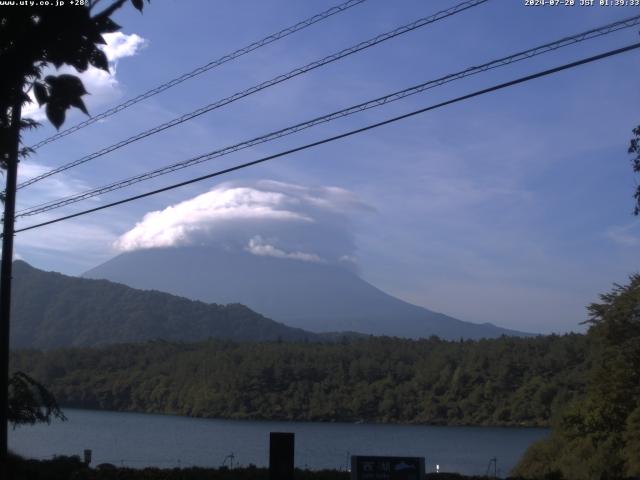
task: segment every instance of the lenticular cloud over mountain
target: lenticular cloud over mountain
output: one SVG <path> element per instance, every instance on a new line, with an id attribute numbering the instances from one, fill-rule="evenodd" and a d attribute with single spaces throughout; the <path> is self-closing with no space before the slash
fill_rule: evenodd
<path id="1" fill-rule="evenodd" d="M 492 325 L 467 322 L 405 302 L 380 290 L 358 275 L 355 235 L 358 218 L 374 210 L 347 190 L 336 187 L 312 187 L 264 180 L 250 183 L 224 183 L 207 192 L 159 211 L 150 212 L 133 228 L 118 239 L 115 245 L 122 253 L 85 273 L 86 278 L 104 279 L 145 290 L 155 290 L 207 303 L 227 304 L 241 303 L 273 320 L 312 332 L 357 332 L 365 334 L 421 338 L 436 335 L 446 339 L 481 338 L 523 334 Z"/>
<path id="2" fill-rule="evenodd" d="M 344 258 L 354 259 L 355 247 L 352 228 L 355 215 L 373 210 L 349 191 L 338 187 L 310 187 L 268 180 L 250 183 L 225 183 L 203 194 L 161 210 L 148 213 L 130 230 L 117 239 L 114 246 L 118 251 L 125 252 L 143 249 L 189 246 L 216 246 L 238 251 L 242 250 L 256 255 L 292 259 L 309 262 L 342 262 Z"/>

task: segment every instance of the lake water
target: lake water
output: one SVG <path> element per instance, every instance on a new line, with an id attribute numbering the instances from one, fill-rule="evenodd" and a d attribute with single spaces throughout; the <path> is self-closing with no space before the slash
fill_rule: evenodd
<path id="1" fill-rule="evenodd" d="M 295 432 L 295 462 L 297 467 L 313 469 L 345 469 L 349 454 L 423 456 L 426 460 L 426 471 L 434 471 L 436 463 L 440 465 L 440 471 L 452 471 L 467 474 L 485 474 L 491 458 L 496 457 L 499 474 L 506 476 L 529 445 L 548 434 L 548 429 L 532 428 L 453 427 L 331 423 L 212 420 L 175 416 L 64 409 L 69 422 L 55 422 L 51 424 L 19 428 L 9 432 L 9 445 L 12 450 L 27 457 L 46 458 L 55 455 L 82 455 L 83 449 L 93 449 L 93 465 L 105 462 L 138 468 L 149 466 L 169 467 L 193 465 L 219 467 L 227 455 L 234 454 L 234 464 L 268 466 L 269 432 Z"/>

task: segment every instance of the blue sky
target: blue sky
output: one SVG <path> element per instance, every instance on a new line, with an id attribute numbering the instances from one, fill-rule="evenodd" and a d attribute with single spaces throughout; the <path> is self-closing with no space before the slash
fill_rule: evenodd
<path id="1" fill-rule="evenodd" d="M 633 126 L 639 124 L 638 51 L 474 99 L 250 169 L 56 225 L 16 235 L 16 253 L 39 268 L 77 275 L 119 253 L 121 236 L 135 228 L 161 229 L 171 214 L 199 203 L 193 199 L 212 190 L 230 192 L 265 190 L 286 196 L 289 207 L 305 192 L 311 192 L 336 214 L 321 215 L 319 233 L 302 242 L 299 230 L 263 225 L 269 237 L 254 224 L 250 233 L 244 224 L 237 232 L 267 241 L 280 252 L 316 254 L 337 237 L 349 240 L 339 244 L 366 280 L 400 298 L 462 319 L 535 332 L 581 331 L 586 305 L 639 269 L 640 221 L 632 215 L 635 182 L 626 150 Z M 96 186 L 203 153 L 434 78 L 638 13 L 638 7 L 525 7 L 521 1 L 493 0 L 480 6 L 402 36 L 239 101 L 19 192 L 18 204 L 23 207 Z M 114 68 L 111 76 L 90 72 L 86 80 L 92 114 L 334 5 L 339 2 L 155 0 L 140 14 L 129 6 L 115 16 L 124 34 L 109 39 Z M 202 75 L 119 114 L 44 147 L 21 165 L 21 179 L 67 162 L 187 112 L 396 27 L 457 4 L 453 1 L 370 1 Z M 638 41 L 638 27 L 466 79 L 394 103 L 41 216 L 19 221 L 20 227 L 172 183 L 358 127 L 536 71 Z M 206 232 L 214 230 L 212 217 L 193 216 L 188 225 Z M 27 145 L 52 134 L 55 130 L 48 124 L 25 137 Z M 247 200 L 228 193 L 233 209 Z M 84 119 L 81 113 L 73 112 L 65 127 Z M 250 208 L 265 208 L 253 196 Z M 145 213 L 164 211 L 149 220 Z"/>

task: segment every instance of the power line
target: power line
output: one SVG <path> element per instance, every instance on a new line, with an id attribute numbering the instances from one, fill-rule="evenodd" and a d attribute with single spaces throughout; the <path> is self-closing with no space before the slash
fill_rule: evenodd
<path id="1" fill-rule="evenodd" d="M 389 103 L 446 83 L 491 69 L 506 65 L 592 38 L 598 37 L 640 23 L 640 15 L 571 36 L 543 45 L 452 74 L 433 80 L 360 104 L 255 138 L 202 155 L 104 186 L 60 199 L 33 206 L 18 212 L 18 216 L 26 216 L 33 215 L 81 201 L 105 193 L 129 186 L 133 184 L 232 153 L 258 144 L 263 143 L 330 121 L 365 110 Z"/>
<path id="2" fill-rule="evenodd" d="M 506 82 L 446 101 L 417 110 L 360 128 L 268 156 L 252 161 L 221 170 L 141 194 L 133 196 L 101 206 L 75 213 L 23 228 L 15 230 L 15 234 L 49 225 L 105 209 L 174 189 L 252 166 L 301 151 L 348 137 L 411 117 L 446 106 L 519 84 L 606 58 L 640 48 L 640 42 L 624 47 L 586 58 Z"/>
<path id="3" fill-rule="evenodd" d="M 137 183 L 233 153 L 253 146 L 280 138 L 320 124 L 393 102 L 438 86 L 492 69 L 507 65 L 580 42 L 605 35 L 640 23 L 640 15 L 573 35 L 498 59 L 432 80 L 362 103 L 279 130 L 233 145 L 166 166 L 116 182 L 83 192 L 23 209 L 17 213 L 16 217 L 31 216 L 71 204 L 106 193 L 130 186 Z"/>
<path id="4" fill-rule="evenodd" d="M 56 168 L 18 184 L 17 188 L 21 189 L 55 174 L 62 172 L 85 163 L 137 141 L 183 123 L 213 110 L 217 109 L 258 92 L 338 60 L 386 41 L 443 19 L 479 5 L 489 0 L 467 0 L 448 9 L 440 11 L 428 17 L 424 17 L 413 22 L 377 36 L 308 64 L 244 90 L 176 118 L 172 120 L 142 132 L 76 160 Z"/>
<path id="5" fill-rule="evenodd" d="M 286 28 L 221 57 L 160 85 L 86 120 L 53 135 L 29 147 L 35 150 L 47 144 L 57 140 L 130 107 L 146 99 L 154 96 L 183 82 L 221 65 L 306 28 L 312 25 L 367 1 L 368 0 L 350 0 L 306 19 L 290 27 Z"/>

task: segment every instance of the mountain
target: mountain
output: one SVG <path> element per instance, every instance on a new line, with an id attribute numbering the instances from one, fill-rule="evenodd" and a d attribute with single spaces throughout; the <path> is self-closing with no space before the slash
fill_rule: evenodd
<path id="1" fill-rule="evenodd" d="M 413 338 L 427 337 L 434 335 L 450 340 L 488 338 L 504 335 L 524 336 L 529 334 L 501 328 L 489 323 L 479 324 L 463 321 L 410 304 L 385 293 L 362 279 L 355 273 L 338 265 L 256 255 L 241 251 L 232 251 L 211 247 L 180 247 L 147 249 L 124 253 L 85 273 L 84 277 L 105 279 L 142 289 L 154 289 L 205 302 L 227 303 L 236 302 L 241 303 L 262 314 L 291 326 L 315 332 L 337 332 L 346 331 Z"/>
<path id="2" fill-rule="evenodd" d="M 94 280 L 67 276 L 57 273 L 39 270 L 22 261 L 15 261 L 13 268 L 13 286 L 11 340 L 12 348 L 37 348 L 46 349 L 69 346 L 89 346 L 159 339 L 177 341 L 200 341 L 211 337 L 242 341 L 285 340 L 319 340 L 316 335 L 275 322 L 239 304 L 221 305 L 203 303 L 156 291 L 142 291 L 104 280 Z"/>

